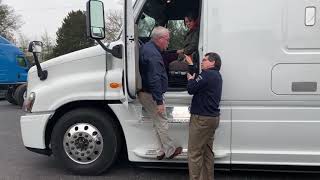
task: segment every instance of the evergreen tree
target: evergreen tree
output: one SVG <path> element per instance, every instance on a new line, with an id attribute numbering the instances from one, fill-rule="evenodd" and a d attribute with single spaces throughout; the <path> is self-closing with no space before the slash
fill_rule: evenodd
<path id="1" fill-rule="evenodd" d="M 64 18 L 62 25 L 58 30 L 56 34 L 57 35 L 56 44 L 56 45 L 53 49 L 53 56 L 55 57 L 82 49 L 89 47 L 94 45 L 94 40 L 90 39 L 86 34 L 86 16 L 84 12 L 79 10 L 77 11 L 73 11 L 69 12 L 66 18 Z"/>

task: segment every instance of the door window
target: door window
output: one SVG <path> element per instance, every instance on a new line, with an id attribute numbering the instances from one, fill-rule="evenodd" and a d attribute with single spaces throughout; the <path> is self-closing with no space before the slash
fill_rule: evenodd
<path id="1" fill-rule="evenodd" d="M 144 12 L 140 19 L 138 23 L 138 24 L 139 37 L 149 37 L 155 25 L 155 19 L 154 19 L 146 14 Z"/>
<path id="2" fill-rule="evenodd" d="M 187 32 L 187 29 L 185 25 L 184 24 L 184 20 L 169 20 L 167 26 L 170 32 L 170 36 L 171 36 L 168 49 L 175 49 L 175 50 L 183 48 L 183 44 L 185 36 Z"/>
<path id="3" fill-rule="evenodd" d="M 319 42 L 320 34 L 320 23 L 316 23 L 319 19 L 318 11 L 320 8 L 319 2 L 316 0 L 303 1 L 299 0 L 292 0 L 285 6 L 288 8 L 287 23 L 286 21 L 287 27 L 286 37 L 287 39 L 287 45 L 286 45 L 288 49 L 298 49 L 302 50 L 311 49 L 317 49 L 319 52 L 320 46 L 320 40 Z"/>
<path id="4" fill-rule="evenodd" d="M 27 65 L 26 61 L 24 57 L 19 56 L 15 59 L 17 59 L 17 62 L 20 67 L 26 68 L 27 66 Z"/>

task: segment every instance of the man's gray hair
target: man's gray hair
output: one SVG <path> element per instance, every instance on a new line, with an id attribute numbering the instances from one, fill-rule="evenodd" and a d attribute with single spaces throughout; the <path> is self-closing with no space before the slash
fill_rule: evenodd
<path id="1" fill-rule="evenodd" d="M 169 34 L 169 30 L 168 29 L 161 26 L 156 26 L 158 27 L 155 27 L 151 33 L 151 39 L 154 40 L 164 36 L 165 34 Z"/>

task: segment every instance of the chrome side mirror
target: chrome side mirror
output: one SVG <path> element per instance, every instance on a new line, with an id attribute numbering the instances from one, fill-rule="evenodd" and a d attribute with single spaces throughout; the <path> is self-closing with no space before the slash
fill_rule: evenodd
<path id="1" fill-rule="evenodd" d="M 28 51 L 34 53 L 40 53 L 42 52 L 42 48 L 43 44 L 41 41 L 33 41 L 29 43 Z"/>
<path id="2" fill-rule="evenodd" d="M 93 39 L 99 40 L 100 39 L 104 39 L 105 37 L 105 24 L 104 11 L 104 7 L 103 2 L 96 0 L 91 0 L 87 2 L 86 13 L 87 11 L 87 16 L 86 20 L 87 26 L 87 35 Z"/>
<path id="3" fill-rule="evenodd" d="M 43 71 L 41 66 L 40 64 L 39 57 L 42 51 L 42 49 L 43 43 L 40 41 L 33 41 L 29 43 L 28 51 L 33 53 L 34 58 L 36 67 L 37 67 L 37 70 L 38 76 L 42 81 L 46 80 L 48 76 L 48 72 L 45 70 Z"/>

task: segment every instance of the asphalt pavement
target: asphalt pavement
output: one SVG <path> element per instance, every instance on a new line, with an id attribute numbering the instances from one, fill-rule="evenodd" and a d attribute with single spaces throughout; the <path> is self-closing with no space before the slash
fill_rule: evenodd
<path id="1" fill-rule="evenodd" d="M 105 173 L 99 176 L 79 176 L 72 174 L 60 167 L 53 157 L 49 157 L 31 152 L 24 148 L 21 137 L 19 117 L 24 114 L 20 107 L 12 105 L 3 100 L 0 100 L 0 119 L 1 123 L 0 128 L 0 180 L 39 180 L 105 180 L 128 180 L 183 180 L 188 179 L 188 173 L 187 169 L 167 169 L 145 168 L 137 167 L 136 165 L 129 162 L 120 162 L 116 164 L 109 170 Z M 289 173 L 267 172 L 238 171 L 234 172 L 224 171 L 215 171 L 216 180 L 298 180 L 306 180 L 304 179 L 316 180 L 320 179 L 320 174 L 304 173 Z"/>
<path id="2" fill-rule="evenodd" d="M 7 91 L 5 90 L 0 90 L 0 101 L 4 99 L 5 97 L 5 95 Z"/>

